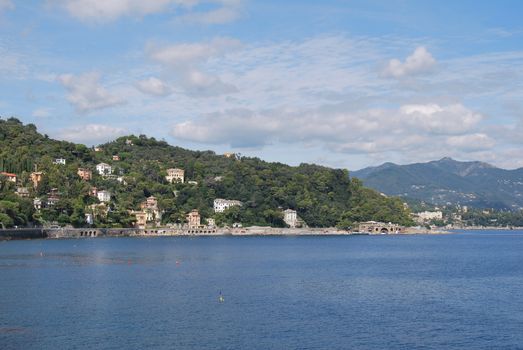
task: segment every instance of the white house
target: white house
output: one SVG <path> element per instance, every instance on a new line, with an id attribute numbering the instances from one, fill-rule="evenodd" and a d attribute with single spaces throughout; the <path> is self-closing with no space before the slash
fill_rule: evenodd
<path id="1" fill-rule="evenodd" d="M 297 225 L 297 214 L 296 210 L 288 209 L 284 211 L 284 222 L 292 228 L 295 228 Z"/>
<path id="2" fill-rule="evenodd" d="M 66 165 L 66 159 L 62 158 L 58 158 L 54 160 L 53 163 L 59 165 Z"/>
<path id="3" fill-rule="evenodd" d="M 237 200 L 233 200 L 221 199 L 219 198 L 214 200 L 214 210 L 216 213 L 223 212 L 230 207 L 235 206 L 241 206 L 242 202 Z"/>
<path id="4" fill-rule="evenodd" d="M 96 167 L 97 172 L 101 175 L 111 174 L 112 172 L 112 168 L 109 164 L 103 163 L 99 163 Z"/>
<path id="5" fill-rule="evenodd" d="M 97 196 L 100 202 L 109 202 L 111 198 L 111 193 L 107 191 L 103 190 L 97 192 Z"/>
<path id="6" fill-rule="evenodd" d="M 179 182 L 184 183 L 184 171 L 183 169 L 175 168 L 169 168 L 171 169 L 167 169 L 167 173 L 166 180 L 171 183 L 175 182 Z"/>

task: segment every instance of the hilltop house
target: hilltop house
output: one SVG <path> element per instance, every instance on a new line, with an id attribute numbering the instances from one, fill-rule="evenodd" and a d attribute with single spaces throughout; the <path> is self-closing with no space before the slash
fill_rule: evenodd
<path id="1" fill-rule="evenodd" d="M 218 198 L 214 200 L 214 212 L 219 213 L 223 212 L 227 209 L 233 206 L 241 206 L 243 202 L 236 200 L 230 200 Z"/>
<path id="2" fill-rule="evenodd" d="M 16 193 L 19 197 L 24 198 L 28 198 L 30 194 L 29 195 L 29 191 L 27 187 L 18 187 L 16 191 Z"/>
<path id="3" fill-rule="evenodd" d="M 99 163 L 96 167 L 97 172 L 101 175 L 105 175 L 113 173 L 112 172 L 112 168 L 109 164 L 103 163 Z"/>
<path id="4" fill-rule="evenodd" d="M 169 168 L 171 169 L 167 169 L 167 173 L 166 180 L 171 183 L 175 182 L 179 182 L 184 183 L 184 171 L 183 169 L 175 168 Z"/>
<path id="5" fill-rule="evenodd" d="M 39 184 L 42 180 L 43 176 L 43 172 L 32 172 L 30 175 L 31 180 L 33 183 L 33 187 L 36 188 L 37 188 Z"/>
<path id="6" fill-rule="evenodd" d="M 6 177 L 7 179 L 7 181 L 11 182 L 16 183 L 17 179 L 17 178 L 16 174 L 4 172 L 0 172 L 0 175 L 2 175 Z"/>
<path id="7" fill-rule="evenodd" d="M 111 193 L 108 191 L 102 190 L 97 192 L 97 198 L 98 198 L 100 202 L 109 202 L 111 198 Z"/>
<path id="8" fill-rule="evenodd" d="M 78 168 L 78 169 L 77 173 L 80 178 L 85 181 L 90 181 L 92 177 L 92 171 L 88 169 L 84 168 Z"/>

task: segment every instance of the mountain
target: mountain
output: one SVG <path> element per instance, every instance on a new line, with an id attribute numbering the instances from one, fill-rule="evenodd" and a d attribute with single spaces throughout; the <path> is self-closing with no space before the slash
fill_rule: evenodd
<path id="1" fill-rule="evenodd" d="M 511 210 L 523 208 L 523 168 L 512 170 L 501 169 L 486 163 L 476 161 L 466 162 L 457 161 L 450 158 L 445 158 L 435 161 L 405 165 L 389 163 L 352 172 L 353 176 L 362 180 L 364 184 L 385 194 L 410 198 L 438 205 L 457 204 L 480 208 L 510 209 Z"/>
<path id="2" fill-rule="evenodd" d="M 204 224 L 210 218 L 220 225 L 240 222 L 244 225 L 284 226 L 282 210 L 289 208 L 296 210 L 299 217 L 312 227 L 349 226 L 356 222 L 371 220 L 408 224 L 412 223 L 399 198 L 385 198 L 375 191 L 362 186 L 360 181 L 350 178 L 347 170 L 329 168 L 312 164 L 302 164 L 295 167 L 279 163 L 271 163 L 255 158 L 219 155 L 211 151 L 193 151 L 174 146 L 144 135 L 122 137 L 95 148 L 89 148 L 84 145 L 52 139 L 39 133 L 35 125 L 25 125 L 15 118 L 0 119 L 0 171 L 16 175 L 16 183 L 10 174 L 0 174 L 0 226 L 56 224 L 79 226 L 86 226 L 86 214 L 92 214 L 95 220 L 92 225 L 99 227 L 129 227 L 136 221 L 136 212 L 143 212 L 148 205 L 154 207 L 156 213 L 162 213 L 161 219 L 150 224 L 184 223 L 188 212 L 197 208 Z M 243 205 L 230 208 L 223 213 L 214 213 L 213 202 L 218 198 L 241 201 Z M 169 182 L 166 177 L 169 168 L 180 168 L 184 170 L 185 182 Z M 97 173 L 96 164 L 105 163 L 112 167 L 110 175 Z M 34 188 L 31 174 L 36 169 L 44 175 Z M 83 180 L 79 174 L 79 167 L 85 173 L 91 171 L 93 175 Z M 36 197 L 43 203 L 41 209 L 35 209 L 32 202 Z M 98 192 L 104 190 L 103 195 L 98 197 L 92 195 L 95 187 Z M 99 203 L 106 198 L 110 199 L 106 204 Z"/>

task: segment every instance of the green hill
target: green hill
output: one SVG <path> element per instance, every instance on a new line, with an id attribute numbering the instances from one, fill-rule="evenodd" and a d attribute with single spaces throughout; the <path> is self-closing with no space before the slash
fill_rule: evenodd
<path id="1" fill-rule="evenodd" d="M 143 135 L 122 137 L 99 146 L 99 151 L 80 144 L 54 140 L 39 133 L 33 124 L 24 125 L 17 119 L 0 119 L 0 171 L 17 174 L 17 183 L 9 182 L 6 176 L 0 175 L 0 221 L 4 226 L 58 223 L 62 225 L 86 226 L 85 215 L 100 201 L 89 193 L 94 189 L 110 191 L 111 197 L 103 215 L 97 215 L 93 226 L 106 227 L 130 227 L 136 219 L 129 211 L 140 209 L 140 205 L 150 196 L 156 197 L 162 214 L 161 224 L 184 223 L 187 212 L 198 208 L 203 219 L 214 218 L 219 225 L 240 222 L 244 225 L 284 226 L 282 209 L 295 209 L 300 217 L 311 227 L 348 226 L 357 221 L 374 220 L 407 224 L 412 222 L 399 199 L 385 197 L 372 190 L 363 187 L 357 179 L 349 179 L 348 171 L 309 164 L 304 164 L 294 167 L 279 163 L 269 163 L 256 158 L 228 158 L 210 151 L 190 151 Z M 213 213 L 213 201 L 217 198 L 233 199 L 243 202 L 243 206 L 230 208 L 223 213 Z M 185 183 L 169 183 L 165 178 L 167 168 L 181 168 L 185 170 Z M 113 167 L 112 176 L 100 176 L 94 168 L 103 161 Z M 92 170 L 92 179 L 84 182 L 77 173 L 79 167 Z M 36 170 L 43 173 L 43 178 L 35 189 L 30 174 Z M 24 197 L 15 194 L 16 188 L 27 188 L 29 193 Z M 33 205 L 34 197 L 42 200 L 42 209 L 36 210 Z M 65 158 L 66 165 L 54 164 L 56 158 Z M 113 160 L 113 156 L 118 156 L 120 160 Z"/>

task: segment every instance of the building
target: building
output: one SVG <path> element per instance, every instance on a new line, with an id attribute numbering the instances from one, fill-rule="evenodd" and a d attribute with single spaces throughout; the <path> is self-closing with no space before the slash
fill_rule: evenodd
<path id="1" fill-rule="evenodd" d="M 235 159 L 236 158 L 236 154 L 234 153 L 229 152 L 225 152 L 223 155 L 225 156 L 223 157 Z"/>
<path id="2" fill-rule="evenodd" d="M 236 200 L 230 200 L 218 198 L 214 200 L 214 211 L 217 213 L 223 212 L 227 209 L 233 206 L 241 206 L 243 202 Z"/>
<path id="3" fill-rule="evenodd" d="M 167 173 L 166 180 L 171 183 L 175 182 L 179 182 L 184 183 L 184 171 L 183 169 L 175 168 L 169 168 L 171 169 L 167 169 Z"/>
<path id="4" fill-rule="evenodd" d="M 131 139 L 126 139 L 125 143 L 127 144 L 125 145 L 132 146 L 133 146 L 133 143 Z"/>
<path id="5" fill-rule="evenodd" d="M 360 232 L 372 234 L 381 234 L 400 233 L 404 232 L 405 228 L 397 224 L 390 223 L 385 223 L 372 221 L 365 222 L 359 223 L 358 230 Z"/>
<path id="6" fill-rule="evenodd" d="M 84 168 L 78 168 L 77 173 L 80 178 L 85 181 L 90 181 L 92 178 L 92 171 L 88 169 Z"/>
<path id="7" fill-rule="evenodd" d="M 16 191 L 16 194 L 22 198 L 28 198 L 30 194 L 29 195 L 29 191 L 27 187 L 18 187 Z"/>
<path id="8" fill-rule="evenodd" d="M 94 186 L 89 189 L 89 196 L 93 197 L 97 197 L 98 191 L 97 187 L 94 187 Z"/>
<path id="9" fill-rule="evenodd" d="M 131 211 L 130 214 L 135 216 L 136 220 L 134 224 L 134 225 L 136 228 L 145 229 L 147 224 L 147 213 L 146 213 L 142 211 Z"/>
<path id="10" fill-rule="evenodd" d="M 60 199 L 60 195 L 57 188 L 52 188 L 50 192 L 47 195 L 47 205 L 50 206 L 54 206 Z"/>
<path id="11" fill-rule="evenodd" d="M 112 158 L 113 161 L 120 161 L 120 159 L 119 155 L 113 155 Z"/>
<path id="12" fill-rule="evenodd" d="M 200 215 L 197 209 L 193 209 L 190 213 L 187 214 L 186 219 L 187 223 L 189 228 L 196 228 L 200 227 L 200 223 L 201 219 Z"/>
<path id="13" fill-rule="evenodd" d="M 102 148 L 100 147 L 94 147 L 94 151 L 97 152 L 101 152 L 102 150 Z"/>
<path id="14" fill-rule="evenodd" d="M 96 167 L 97 172 L 101 175 L 105 175 L 113 173 L 112 172 L 112 168 L 109 164 L 103 163 L 99 163 Z"/>
<path id="15" fill-rule="evenodd" d="M 30 176 L 31 180 L 33 183 L 33 187 L 36 188 L 37 188 L 39 184 L 42 180 L 43 176 L 43 172 L 32 172 Z"/>
<path id="16" fill-rule="evenodd" d="M 102 190 L 97 192 L 97 198 L 98 198 L 100 202 L 109 202 L 111 198 L 111 193 L 108 191 Z"/>
<path id="17" fill-rule="evenodd" d="M 40 198 L 34 198 L 33 203 L 33 207 L 34 205 L 35 210 L 41 210 L 42 206 L 42 202 Z"/>
<path id="18" fill-rule="evenodd" d="M 53 164 L 62 165 L 66 165 L 66 159 L 62 158 L 58 158 L 54 160 L 53 163 Z"/>
<path id="19" fill-rule="evenodd" d="M 10 182 L 16 183 L 17 179 L 17 178 L 16 174 L 4 172 L 0 172 L 0 175 L 4 176 L 8 179 L 6 180 Z"/>
<path id="20" fill-rule="evenodd" d="M 296 228 L 297 227 L 298 219 L 296 210 L 288 209 L 287 209 L 283 212 L 284 214 L 284 221 L 288 226 L 292 228 Z"/>
<path id="21" fill-rule="evenodd" d="M 443 218 L 443 213 L 440 211 L 433 211 L 435 212 L 427 211 L 426 211 L 414 214 L 414 218 L 417 223 L 424 223 L 428 222 L 432 220 L 442 220 Z"/>
<path id="22" fill-rule="evenodd" d="M 207 221 L 207 226 L 210 228 L 212 228 L 216 226 L 215 219 L 213 218 L 208 218 Z"/>
<path id="23" fill-rule="evenodd" d="M 85 213 L 85 222 L 90 225 L 93 225 L 94 223 L 94 215 L 91 213 Z"/>

